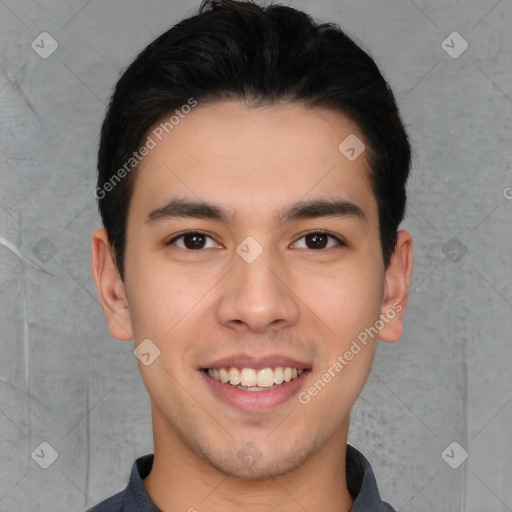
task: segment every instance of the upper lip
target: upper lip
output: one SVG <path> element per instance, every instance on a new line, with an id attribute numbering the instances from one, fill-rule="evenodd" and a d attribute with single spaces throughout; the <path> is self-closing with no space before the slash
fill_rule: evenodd
<path id="1" fill-rule="evenodd" d="M 253 356 L 246 354 L 237 354 L 218 359 L 201 367 L 201 369 L 206 369 L 210 368 L 214 369 L 235 367 L 236 368 L 250 368 L 259 369 L 264 368 L 287 367 L 295 368 L 304 370 L 311 368 L 311 364 L 284 355 L 276 354 L 271 354 L 263 356 Z"/>

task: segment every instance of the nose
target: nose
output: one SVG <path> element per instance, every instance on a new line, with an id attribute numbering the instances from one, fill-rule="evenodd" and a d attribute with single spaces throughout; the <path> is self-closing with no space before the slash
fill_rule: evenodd
<path id="1" fill-rule="evenodd" d="M 234 255 L 234 266 L 223 281 L 222 294 L 217 314 L 219 321 L 223 326 L 242 331 L 246 330 L 260 333 L 275 330 L 295 324 L 298 320 L 300 311 L 297 297 L 293 291 L 293 280 L 284 263 L 279 261 L 279 257 L 268 250 L 264 250 L 260 256 L 250 264 L 237 254 Z"/>

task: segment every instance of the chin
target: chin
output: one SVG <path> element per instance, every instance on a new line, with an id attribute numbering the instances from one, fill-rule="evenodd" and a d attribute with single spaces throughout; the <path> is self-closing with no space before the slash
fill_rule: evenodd
<path id="1" fill-rule="evenodd" d="M 237 451 L 233 451 L 234 445 L 227 448 L 224 453 L 200 453 L 202 459 L 218 471 L 228 476 L 241 479 L 254 480 L 260 480 L 272 478 L 288 473 L 300 466 L 307 460 L 314 450 L 298 447 L 296 443 L 291 443 L 283 449 L 277 450 L 271 446 L 267 446 L 261 450 L 253 443 L 248 442 L 242 445 Z"/>

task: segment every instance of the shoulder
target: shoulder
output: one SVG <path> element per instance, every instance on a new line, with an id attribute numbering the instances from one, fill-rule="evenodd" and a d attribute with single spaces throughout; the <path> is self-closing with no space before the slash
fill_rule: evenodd
<path id="1" fill-rule="evenodd" d="M 362 453 L 350 445 L 347 445 L 346 460 L 346 471 L 347 485 L 350 493 L 354 499 L 354 503 L 351 512 L 363 512 L 371 510 L 373 512 L 396 512 L 394 508 L 388 503 L 381 499 L 374 473 L 368 460 Z"/>
<path id="2" fill-rule="evenodd" d="M 125 489 L 87 510 L 86 512 L 128 512 L 132 509 L 127 508 L 127 497 L 128 491 Z"/>
<path id="3" fill-rule="evenodd" d="M 147 476 L 151 470 L 153 461 L 153 455 L 151 454 L 139 458 L 133 464 L 128 484 L 125 489 L 110 497 L 86 511 L 87 512 L 159 512 L 157 508 L 146 493 L 142 481 Z"/>

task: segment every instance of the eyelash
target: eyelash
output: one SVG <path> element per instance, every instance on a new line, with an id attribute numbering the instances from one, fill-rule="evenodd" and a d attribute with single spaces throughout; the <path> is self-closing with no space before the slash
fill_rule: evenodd
<path id="1" fill-rule="evenodd" d="M 303 234 L 295 243 L 304 238 L 311 235 L 325 235 L 335 240 L 339 247 L 345 247 L 347 246 L 346 242 L 337 236 L 329 232 L 319 230 L 321 231 L 313 231 Z M 188 235 L 199 235 L 213 240 L 213 237 L 204 232 L 200 231 L 186 231 L 177 235 L 170 240 L 165 243 L 166 246 L 171 246 L 178 240 Z M 200 252 L 204 249 L 184 249 L 180 247 L 178 248 L 190 252 Z M 334 247 L 326 247 L 328 248 L 314 249 L 308 249 L 315 251 L 324 251 L 328 249 L 332 249 Z"/>

